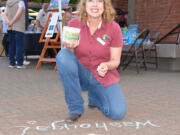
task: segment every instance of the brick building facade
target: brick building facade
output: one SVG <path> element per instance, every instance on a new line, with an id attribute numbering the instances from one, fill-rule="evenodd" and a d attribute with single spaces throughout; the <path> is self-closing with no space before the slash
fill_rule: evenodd
<path id="1" fill-rule="evenodd" d="M 114 0 L 113 4 L 115 8 L 119 8 L 123 10 L 124 11 L 128 11 L 128 0 Z"/>
<path id="2" fill-rule="evenodd" d="M 180 23 L 180 0 L 128 0 L 114 0 L 113 6 L 117 8 L 118 7 L 125 11 L 132 12 L 133 12 L 133 23 L 139 24 L 139 30 L 141 30 L 145 28 L 152 30 L 157 30 L 161 32 L 161 36 L 165 35 L 166 34 L 176 26 Z M 164 42 L 175 42 L 177 38 L 177 34 L 170 36 L 166 39 L 162 41 Z M 134 8 L 130 9 L 128 9 L 128 4 L 131 4 L 129 3 L 133 1 L 134 1 L 133 6 L 134 4 Z"/>

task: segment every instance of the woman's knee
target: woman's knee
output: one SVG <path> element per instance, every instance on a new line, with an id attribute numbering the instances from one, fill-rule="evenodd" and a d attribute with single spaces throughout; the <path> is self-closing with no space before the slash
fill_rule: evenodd
<path id="1" fill-rule="evenodd" d="M 56 61 L 59 74 L 60 73 L 66 73 L 64 72 L 69 73 L 75 73 L 73 72 L 77 71 L 77 63 L 75 55 L 69 50 L 67 49 L 62 49 L 58 54 L 56 57 Z"/>
<path id="2" fill-rule="evenodd" d="M 120 106 L 122 107 L 115 106 L 117 107 L 112 108 L 109 110 L 109 114 L 106 116 L 114 120 L 120 120 L 124 118 L 126 114 L 127 110 L 126 105 L 122 106 L 124 107 Z"/>

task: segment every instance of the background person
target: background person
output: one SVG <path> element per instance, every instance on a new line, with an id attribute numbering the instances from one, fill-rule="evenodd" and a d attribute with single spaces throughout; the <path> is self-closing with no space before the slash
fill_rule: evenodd
<path id="1" fill-rule="evenodd" d="M 3 18 L 2 17 L 2 13 L 0 9 L 0 34 L 2 34 L 2 31 L 3 27 L 2 22 Z"/>
<path id="2" fill-rule="evenodd" d="M 1 7 L 1 11 L 2 23 L 2 29 L 3 37 L 6 33 L 7 35 L 7 24 L 4 16 L 5 16 L 6 7 Z"/>
<path id="3" fill-rule="evenodd" d="M 1 8 L 0 11 L 0 57 L 3 51 L 2 45 L 2 41 L 3 35 L 2 33 L 3 25 L 3 20 L 1 15 L 2 13 L 1 12 Z"/>
<path id="4" fill-rule="evenodd" d="M 46 21 L 48 17 L 48 5 L 49 4 L 45 3 L 42 5 L 42 9 L 38 12 L 38 14 L 36 18 L 37 32 L 42 32 L 44 28 Z"/>
<path id="5" fill-rule="evenodd" d="M 67 8 L 69 4 L 70 0 L 62 0 L 61 3 L 62 8 Z"/>
<path id="6" fill-rule="evenodd" d="M 9 41 L 7 31 L 7 24 L 5 19 L 4 14 L 6 10 L 6 8 L 5 7 L 1 7 L 1 11 L 2 23 L 2 33 L 3 37 L 2 42 L 3 47 L 5 50 L 5 56 L 9 56 L 8 55 Z"/>
<path id="7" fill-rule="evenodd" d="M 121 30 L 118 24 L 113 21 L 115 16 L 115 12 L 111 4 L 111 0 L 80 0 L 78 18 L 75 18 L 70 21 L 69 26 L 79 28 L 80 30 L 80 37 L 79 41 L 71 41 L 67 43 L 63 43 L 65 48 L 60 51 L 57 56 L 56 59 L 58 70 L 64 88 L 65 94 L 65 99 L 68 106 L 69 111 L 69 115 L 66 119 L 66 122 L 71 122 L 75 121 L 83 114 L 84 110 L 84 101 L 81 94 L 81 90 L 88 90 L 88 97 L 89 107 L 97 107 L 103 114 L 109 118 L 117 120 L 117 119 L 121 119 L 125 116 L 126 112 L 126 103 L 125 98 L 119 84 L 120 78 L 117 68 L 120 63 L 120 60 L 123 43 Z"/>
<path id="8" fill-rule="evenodd" d="M 9 66 L 10 68 L 14 68 L 15 66 L 15 61 L 17 61 L 17 65 L 16 67 L 20 69 L 21 68 L 26 68 L 23 66 L 24 56 L 24 46 L 23 39 L 24 41 L 25 23 L 25 8 L 24 1 L 22 0 L 8 0 L 6 4 L 6 10 L 4 15 L 6 22 L 8 26 L 8 30 L 9 46 L 9 51 L 8 49 L 9 55 L 9 59 L 10 61 Z M 16 55 L 16 59 L 15 57 Z"/>
<path id="9" fill-rule="evenodd" d="M 65 10 L 66 16 L 64 21 L 64 25 L 68 25 L 68 23 L 72 18 L 72 7 L 67 7 Z"/>
<path id="10" fill-rule="evenodd" d="M 36 20 L 31 20 L 30 24 L 28 26 L 28 31 L 32 32 L 36 31 Z"/>

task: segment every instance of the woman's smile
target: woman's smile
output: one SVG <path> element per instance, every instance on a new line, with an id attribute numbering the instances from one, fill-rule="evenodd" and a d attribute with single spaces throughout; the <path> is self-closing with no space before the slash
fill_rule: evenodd
<path id="1" fill-rule="evenodd" d="M 99 10 L 97 9 L 91 9 L 91 12 L 96 13 L 98 13 Z"/>

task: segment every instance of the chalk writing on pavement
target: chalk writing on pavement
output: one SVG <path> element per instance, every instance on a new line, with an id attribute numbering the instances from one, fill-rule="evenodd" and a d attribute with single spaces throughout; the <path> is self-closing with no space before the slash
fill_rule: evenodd
<path id="1" fill-rule="evenodd" d="M 104 122 L 86 123 L 70 124 L 65 123 L 65 121 L 63 120 L 59 120 L 51 123 L 50 125 L 46 126 L 38 125 L 40 126 L 34 126 L 34 124 L 37 124 L 37 121 L 31 121 L 25 122 L 29 125 L 27 126 L 25 125 L 15 126 L 21 130 L 21 134 L 19 135 L 26 135 L 27 132 L 33 129 L 34 130 L 41 132 L 50 131 L 61 131 L 65 130 L 67 131 L 79 129 L 85 129 L 96 128 L 98 131 L 98 129 L 102 129 L 106 132 L 109 131 L 109 128 L 116 128 L 129 127 L 133 127 L 137 130 L 139 130 L 146 127 L 146 126 L 150 127 L 160 127 L 160 125 L 154 123 L 149 120 L 148 120 L 144 122 L 135 121 L 133 122 L 124 122 L 126 121 L 120 122 L 112 122 L 108 123 Z"/>

